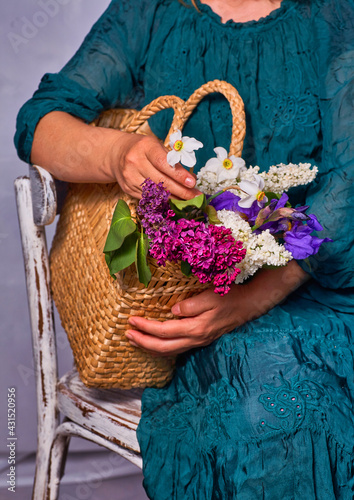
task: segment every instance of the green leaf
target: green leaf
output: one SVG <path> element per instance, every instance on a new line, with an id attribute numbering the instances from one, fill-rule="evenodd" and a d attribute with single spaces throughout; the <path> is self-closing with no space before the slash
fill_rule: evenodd
<path id="1" fill-rule="evenodd" d="M 265 204 L 267 205 L 274 199 L 278 199 L 278 201 L 281 197 L 281 194 L 278 194 L 270 191 L 266 191 L 265 194 L 268 199 L 268 202 Z"/>
<path id="2" fill-rule="evenodd" d="M 124 269 L 128 267 L 135 261 L 136 251 L 136 244 L 139 234 L 137 231 L 127 236 L 119 249 L 112 251 L 106 253 L 105 259 L 110 271 L 111 276 L 115 278 L 115 274 Z"/>
<path id="3" fill-rule="evenodd" d="M 136 245 L 136 259 L 135 259 L 138 276 L 140 282 L 144 284 L 146 288 L 152 277 L 151 271 L 147 262 L 147 256 L 149 248 L 149 241 L 147 236 L 142 232 L 141 232 L 137 240 Z"/>
<path id="4" fill-rule="evenodd" d="M 221 224 L 221 222 L 218 218 L 216 208 L 211 205 L 207 205 L 205 209 L 206 215 L 207 213 L 208 220 L 210 223 L 216 225 Z"/>
<path id="5" fill-rule="evenodd" d="M 184 200 L 170 199 L 169 201 L 172 209 L 176 208 L 178 211 L 182 211 L 188 207 L 191 207 L 199 209 L 204 208 L 206 204 L 206 199 L 205 194 L 201 194 L 189 200 Z"/>
<path id="6" fill-rule="evenodd" d="M 184 275 L 188 277 L 190 277 L 192 275 L 191 266 L 188 262 L 184 261 L 181 261 L 181 270 Z"/>
<path id="7" fill-rule="evenodd" d="M 137 226 L 132 219 L 129 207 L 125 201 L 119 200 L 116 206 L 112 219 L 111 225 L 106 241 L 104 249 L 104 253 L 110 252 L 119 249 L 122 245 L 126 237 L 133 233 L 137 228 Z"/>

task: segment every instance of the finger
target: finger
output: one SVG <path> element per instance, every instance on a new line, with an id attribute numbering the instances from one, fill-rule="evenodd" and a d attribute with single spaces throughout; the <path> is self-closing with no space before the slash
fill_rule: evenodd
<path id="1" fill-rule="evenodd" d="M 191 349 L 202 345 L 202 341 L 191 337 L 187 337 L 164 339 L 145 334 L 135 330 L 127 330 L 126 335 L 132 345 L 141 348 L 150 353 L 156 356 L 169 356 L 176 355 Z"/>
<path id="2" fill-rule="evenodd" d="M 158 337 L 166 339 L 167 338 L 176 338 L 185 336 L 189 335 L 193 335 L 193 325 L 190 320 L 186 319 L 178 320 L 170 320 L 161 322 L 161 321 L 150 320 L 143 317 L 133 316 L 129 318 L 129 323 L 133 328 L 138 330 L 141 332 Z"/>
<path id="3" fill-rule="evenodd" d="M 145 155 L 139 162 L 138 168 L 128 168 L 125 176 L 119 176 L 119 182 L 123 190 L 130 195 L 136 198 L 141 198 L 142 184 L 146 178 L 150 178 L 155 183 L 163 182 L 165 188 L 169 190 L 173 197 L 185 199 L 189 199 L 201 193 L 196 189 L 189 189 L 179 184 L 173 179 L 159 170 L 150 162 Z M 169 166 L 168 174 L 173 174 L 173 169 Z M 180 167 L 181 170 L 188 174 L 183 167 Z"/>
<path id="4" fill-rule="evenodd" d="M 155 148 L 147 150 L 147 158 L 156 170 L 151 178 L 155 182 L 163 182 L 165 188 L 169 190 L 172 196 L 184 199 L 189 199 L 200 194 L 199 190 L 195 188 L 196 182 L 195 176 L 189 172 L 179 164 L 172 168 L 167 162 L 166 157 L 166 152 L 164 148 L 161 148 L 158 152 Z"/>
<path id="5" fill-rule="evenodd" d="M 187 299 L 177 303 L 172 307 L 171 312 L 176 316 L 187 317 L 191 317 L 195 316 L 200 315 L 206 312 L 215 309 L 219 305 L 221 297 L 216 294 L 210 289 L 199 294 Z"/>

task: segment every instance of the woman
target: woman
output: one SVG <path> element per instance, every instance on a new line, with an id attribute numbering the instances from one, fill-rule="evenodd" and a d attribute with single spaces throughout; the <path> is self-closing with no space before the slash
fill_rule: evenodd
<path id="1" fill-rule="evenodd" d="M 174 197 L 191 198 L 197 193 L 194 177 L 178 165 L 173 171 L 166 161 L 166 152 L 156 139 L 87 126 L 104 107 L 141 107 L 159 95 L 175 94 L 185 99 L 200 85 L 216 78 L 228 81 L 238 89 L 245 103 L 247 131 L 243 153 L 246 163 L 266 168 L 276 163 L 309 161 L 319 166 L 319 178 L 306 189 L 292 191 L 292 203 L 309 204 L 325 228 L 324 234 L 334 240 L 308 261 L 290 262 L 287 267 L 259 272 L 251 281 L 233 288 L 225 298 L 208 291 L 174 306 L 173 313 L 181 319 L 160 323 L 135 317 L 131 319 L 130 343 L 164 355 L 179 354 L 175 378 L 165 389 L 144 391 L 143 416 L 137 432 L 144 460 L 145 488 L 151 499 L 324 499 L 352 499 L 354 495 L 354 395 L 353 341 L 354 319 L 353 233 L 350 209 L 352 202 L 353 163 L 350 130 L 352 109 L 353 11 L 348 1 L 332 0 L 295 1 L 241 0 L 218 1 L 137 0 L 133 2 L 113 0 L 71 61 L 57 75 L 46 75 L 34 97 L 20 110 L 16 140 L 20 156 L 49 169 L 57 178 L 77 182 L 119 182 L 126 192 L 138 197 L 143 178 L 164 182 Z M 203 141 L 205 146 L 199 158 L 199 167 L 210 157 L 215 146 L 229 147 L 231 125 L 228 105 L 221 95 L 205 99 L 185 127 L 185 134 Z M 161 138 L 167 134 L 171 117 L 166 111 L 149 120 L 152 130 Z"/>

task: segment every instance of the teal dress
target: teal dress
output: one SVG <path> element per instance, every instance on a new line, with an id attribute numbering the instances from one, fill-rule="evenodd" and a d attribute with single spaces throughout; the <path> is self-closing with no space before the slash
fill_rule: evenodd
<path id="1" fill-rule="evenodd" d="M 313 277 L 310 281 L 265 315 L 226 334 L 210 345 L 179 355 L 175 377 L 166 388 L 145 390 L 138 436 L 144 462 L 144 483 L 148 496 L 155 500 L 223 499 L 252 500 L 354 500 L 354 268 L 353 109 L 354 17 L 352 3 L 347 0 L 283 0 L 281 7 L 257 22 L 222 24 L 220 19 L 208 6 L 198 3 L 200 12 L 196 11 L 188 0 L 183 5 L 176 0 L 114 0 L 94 27 L 73 59 L 57 74 L 45 74 L 38 90 L 20 112 L 15 140 L 20 156 L 29 162 L 33 132 L 38 120 L 49 111 L 63 110 L 90 122 L 102 109 L 118 106 L 138 108 L 160 95 L 175 94 L 185 99 L 200 85 L 216 78 L 228 81 L 238 89 L 245 103 L 247 130 L 243 153 L 246 163 L 266 169 L 270 164 L 308 162 L 318 165 L 319 175 L 311 185 L 289 192 L 293 203 L 308 204 L 325 228 L 321 236 L 333 239 L 307 262 L 298 262 Z M 212 155 L 215 146 L 229 147 L 231 120 L 227 101 L 219 94 L 204 99 L 185 127 L 185 133 L 202 141 L 206 147 L 198 152 L 198 169 Z M 158 137 L 164 138 L 169 128 L 171 113 L 165 110 L 149 121 Z"/>

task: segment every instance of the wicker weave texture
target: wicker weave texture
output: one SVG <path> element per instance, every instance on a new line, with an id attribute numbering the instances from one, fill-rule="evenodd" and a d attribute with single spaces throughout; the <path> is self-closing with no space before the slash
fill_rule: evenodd
<path id="1" fill-rule="evenodd" d="M 152 356 L 148 353 L 131 345 L 125 336 L 130 316 L 143 316 L 160 320 L 172 318 L 171 307 L 177 302 L 199 293 L 207 287 L 195 279 L 184 276 L 176 263 L 160 267 L 151 259 L 152 278 L 147 288 L 138 281 L 134 265 L 120 273 L 116 282 L 111 278 L 104 257 L 103 250 L 116 203 L 120 199 L 124 199 L 134 213 L 136 206 L 136 201 L 123 192 L 117 184 L 71 184 L 58 224 L 51 251 L 52 293 L 64 328 L 68 336 L 78 371 L 82 380 L 87 386 L 107 388 L 162 387 L 172 378 L 175 360 L 171 358 Z M 240 156 L 245 132 L 243 104 L 236 90 L 225 82 L 210 82 L 199 89 L 185 102 L 174 96 L 161 97 L 138 112 L 131 110 L 112 110 L 104 112 L 93 125 L 114 128 L 141 134 L 151 134 L 146 120 L 159 110 L 171 107 L 176 111 L 169 135 L 178 128 L 182 129 L 184 124 L 200 100 L 210 92 L 221 91 L 229 100 L 233 116 L 233 127 L 230 153 Z"/>

